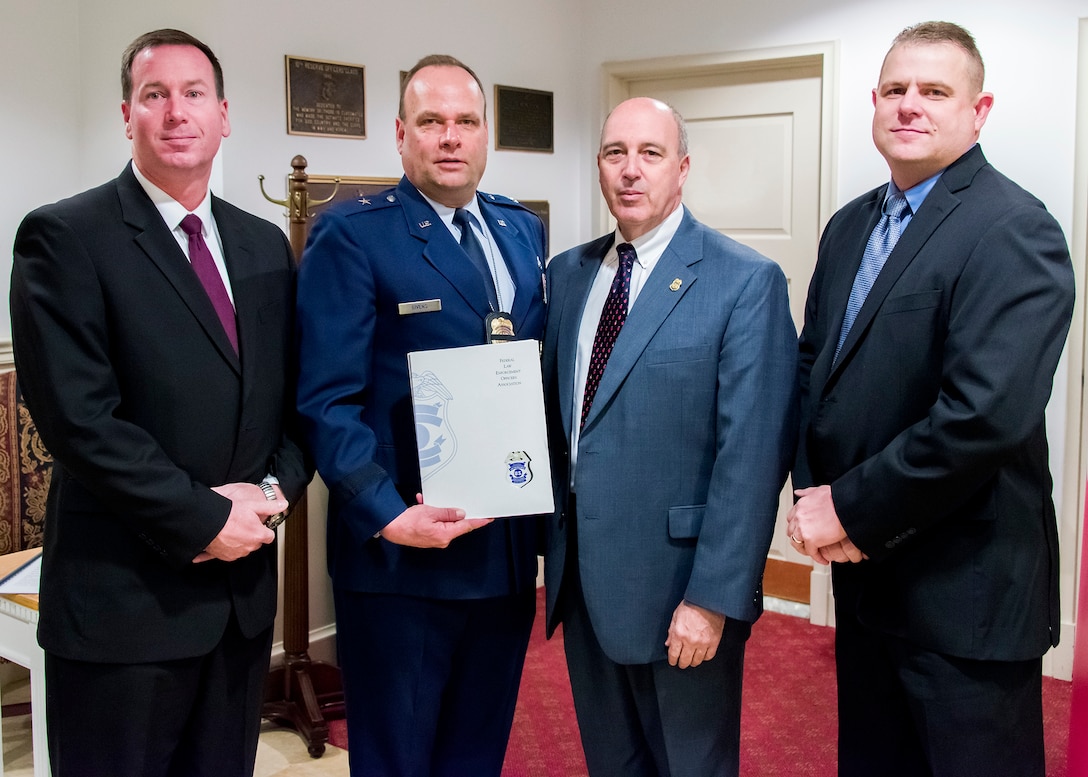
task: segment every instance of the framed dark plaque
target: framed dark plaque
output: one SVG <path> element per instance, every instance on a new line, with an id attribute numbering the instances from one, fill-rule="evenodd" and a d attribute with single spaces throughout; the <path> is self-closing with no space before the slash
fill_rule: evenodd
<path id="1" fill-rule="evenodd" d="M 545 239 L 550 247 L 550 210 L 549 201 L 545 200 L 529 200 L 519 199 L 518 202 L 535 213 L 543 221 Z"/>
<path id="2" fill-rule="evenodd" d="M 288 134 L 359 139 L 365 139 L 365 101 L 364 66 L 298 57 L 286 55 L 287 126 Z"/>
<path id="3" fill-rule="evenodd" d="M 495 113 L 496 121 L 495 142 L 497 150 L 516 150 L 546 152 L 554 152 L 554 109 L 552 92 L 495 85 Z"/>

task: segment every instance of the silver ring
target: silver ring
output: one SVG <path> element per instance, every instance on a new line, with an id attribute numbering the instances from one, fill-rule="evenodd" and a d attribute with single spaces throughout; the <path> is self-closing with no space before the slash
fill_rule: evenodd
<path id="1" fill-rule="evenodd" d="M 802 545 L 804 544 L 802 540 L 797 539 L 796 537 L 791 534 L 790 537 L 791 541 L 795 543 L 795 544 Z"/>

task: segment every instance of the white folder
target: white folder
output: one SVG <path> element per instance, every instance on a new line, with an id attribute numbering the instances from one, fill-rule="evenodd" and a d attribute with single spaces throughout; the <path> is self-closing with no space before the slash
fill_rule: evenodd
<path id="1" fill-rule="evenodd" d="M 469 518 L 505 517 L 549 513 L 554 509 L 538 341 L 523 340 L 510 342 L 408 353 L 408 359 L 424 502 L 430 506 L 463 508 Z"/>

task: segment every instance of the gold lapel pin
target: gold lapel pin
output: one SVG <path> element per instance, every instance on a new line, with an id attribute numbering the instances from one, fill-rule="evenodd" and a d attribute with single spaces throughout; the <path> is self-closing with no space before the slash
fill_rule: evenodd
<path id="1" fill-rule="evenodd" d="M 675 278 L 672 282 L 669 287 L 671 291 L 676 291 L 680 289 L 682 282 L 680 278 Z"/>

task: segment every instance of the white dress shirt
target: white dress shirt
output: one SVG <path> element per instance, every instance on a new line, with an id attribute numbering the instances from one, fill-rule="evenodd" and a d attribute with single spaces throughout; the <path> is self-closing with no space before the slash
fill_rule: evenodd
<path id="1" fill-rule="evenodd" d="M 181 222 L 190 212 L 178 202 L 144 176 L 133 161 L 132 168 L 136 178 L 150 198 L 180 246 L 185 256 L 189 258 L 188 236 L 181 227 Z M 206 193 L 199 206 L 191 212 L 200 218 L 202 225 L 202 234 L 233 305 L 234 301 L 230 279 L 226 269 L 221 239 L 211 209 L 211 197 Z"/>
<path id="2" fill-rule="evenodd" d="M 601 315 L 618 266 L 617 244 L 630 242 L 636 250 L 636 260 L 633 265 L 628 306 L 628 312 L 632 309 L 636 299 L 660 258 L 673 238 L 683 219 L 684 208 L 681 204 L 657 227 L 632 241 L 627 241 L 617 228 L 613 245 L 603 258 L 592 285 L 582 315 L 578 336 L 575 366 L 570 454 L 570 462 L 572 481 L 577 455 L 583 399 L 593 344 Z"/>

